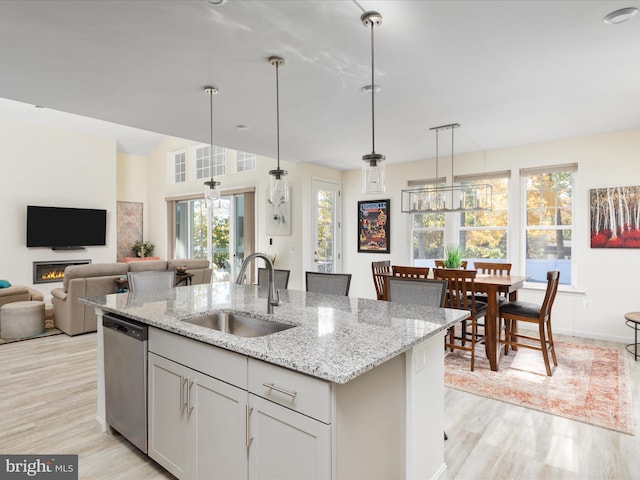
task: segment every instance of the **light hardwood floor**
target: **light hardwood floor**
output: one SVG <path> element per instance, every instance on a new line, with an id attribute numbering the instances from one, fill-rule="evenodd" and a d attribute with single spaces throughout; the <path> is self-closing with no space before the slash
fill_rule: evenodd
<path id="1" fill-rule="evenodd" d="M 136 480 L 174 478 L 118 435 L 101 434 L 95 431 L 96 391 L 96 333 L 72 337 L 61 335 L 8 344 L 0 347 L 0 454 L 52 454 L 71 453 L 79 455 L 79 478 L 88 480 L 101 479 Z M 465 393 L 446 389 L 446 429 L 449 439 L 444 445 L 449 479 L 640 479 L 640 443 L 637 424 L 635 436 L 619 433 Z M 640 363 L 631 361 L 631 369 L 636 420 L 640 417 Z M 622 345 L 582 339 L 574 339 L 583 343 L 592 343 L 623 349 Z M 571 341 L 571 337 L 562 337 L 563 341 Z"/>

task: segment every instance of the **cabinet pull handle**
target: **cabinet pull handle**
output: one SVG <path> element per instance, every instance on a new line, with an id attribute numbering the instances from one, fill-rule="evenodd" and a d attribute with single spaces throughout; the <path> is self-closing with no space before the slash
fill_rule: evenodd
<path id="1" fill-rule="evenodd" d="M 186 378 L 181 376 L 180 379 L 180 410 L 184 410 L 185 406 L 186 406 L 185 395 L 185 385 L 187 380 Z"/>
<path id="2" fill-rule="evenodd" d="M 254 407 L 250 407 L 247 403 L 246 408 L 246 445 L 247 449 L 249 448 L 251 444 L 254 437 L 254 436 L 250 435 L 250 416 L 252 412 L 253 408 Z"/>
<path id="3" fill-rule="evenodd" d="M 194 383 L 194 381 L 192 380 L 188 380 L 187 393 L 187 407 L 189 415 L 192 411 L 194 407 L 191 402 L 191 389 Z"/>
<path id="4" fill-rule="evenodd" d="M 297 391 L 288 391 L 279 387 L 278 387 L 273 383 L 263 383 L 263 386 L 266 387 L 271 390 L 275 390 L 281 393 L 292 397 L 292 399 L 295 399 L 297 395 Z"/>

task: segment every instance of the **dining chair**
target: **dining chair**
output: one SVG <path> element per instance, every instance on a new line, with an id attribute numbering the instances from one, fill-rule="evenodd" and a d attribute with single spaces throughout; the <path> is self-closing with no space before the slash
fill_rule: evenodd
<path id="1" fill-rule="evenodd" d="M 438 260 L 434 260 L 436 269 L 437 268 L 445 268 L 444 261 L 445 260 L 436 259 Z M 460 268 L 463 269 L 467 269 L 468 263 L 468 261 L 466 260 L 461 260 L 461 264 Z"/>
<path id="2" fill-rule="evenodd" d="M 505 322 L 505 340 L 500 342 L 505 345 L 505 354 L 508 354 L 509 345 L 514 349 L 519 346 L 542 351 L 547 375 L 552 376 L 549 358 L 550 351 L 554 365 L 558 366 L 553 340 L 551 324 L 551 313 L 559 283 L 559 270 L 547 271 L 547 286 L 544 299 L 542 304 L 518 301 L 509 302 L 500 307 L 500 314 Z M 538 324 L 538 336 L 519 333 L 517 326 L 519 321 Z M 526 342 L 538 342 L 540 346 Z M 523 339 L 524 342 L 517 341 Z"/>
<path id="3" fill-rule="evenodd" d="M 394 265 L 392 267 L 392 273 L 394 277 L 408 278 L 412 278 L 416 279 L 421 278 L 425 279 L 428 278 L 430 267 L 398 266 Z"/>
<path id="4" fill-rule="evenodd" d="M 384 261 L 375 261 L 371 262 L 371 266 L 374 285 L 376 292 L 377 300 L 383 300 L 383 292 L 385 276 L 390 275 L 392 271 L 391 263 L 388 259 Z"/>
<path id="5" fill-rule="evenodd" d="M 474 261 L 474 268 L 479 274 L 500 275 L 510 275 L 512 265 L 511 263 L 491 262 Z"/>
<path id="6" fill-rule="evenodd" d="M 411 278 L 395 276 L 387 277 L 384 286 L 384 300 L 408 304 L 413 304 L 426 306 L 443 307 L 447 288 L 447 282 L 443 280 L 420 278 Z"/>
<path id="7" fill-rule="evenodd" d="M 496 275 L 510 275 L 512 266 L 512 263 L 490 262 L 483 262 L 479 261 L 474 263 L 474 268 L 479 274 Z M 487 302 L 487 297 L 485 293 L 477 292 L 475 294 L 477 301 Z M 501 294 L 498 300 L 500 306 L 508 300 L 505 295 Z"/>
<path id="8" fill-rule="evenodd" d="M 347 296 L 350 288 L 351 274 L 337 273 L 330 273 L 312 272 L 309 271 L 305 272 L 306 280 L 306 291 L 311 292 Z"/>
<path id="9" fill-rule="evenodd" d="M 445 341 L 445 348 L 462 350 L 471 352 L 471 371 L 474 371 L 475 363 L 475 352 L 476 344 L 485 342 L 486 336 L 478 332 L 477 324 L 479 319 L 487 315 L 487 304 L 476 301 L 474 294 L 476 271 L 472 270 L 438 268 L 433 271 L 436 279 L 446 280 L 448 284 L 445 307 L 470 311 L 470 317 L 460 322 L 461 328 L 460 335 L 456 334 L 455 325 L 449 328 Z M 472 331 L 467 331 L 470 325 Z M 468 340 L 471 345 L 467 345 Z"/>
<path id="10" fill-rule="evenodd" d="M 143 292 L 167 290 L 175 287 L 175 271 L 151 271 L 129 272 L 127 274 L 129 292 Z"/>
<path id="11" fill-rule="evenodd" d="M 290 274 L 290 270 L 280 269 L 274 269 L 274 281 L 276 289 L 287 289 Z M 261 267 L 258 270 L 258 280 L 257 284 L 260 286 L 268 286 L 268 269 Z"/>

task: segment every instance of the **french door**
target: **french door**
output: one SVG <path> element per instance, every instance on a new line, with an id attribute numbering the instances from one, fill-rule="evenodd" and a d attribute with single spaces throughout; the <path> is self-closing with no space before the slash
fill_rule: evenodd
<path id="1" fill-rule="evenodd" d="M 313 248 L 312 252 L 313 258 L 313 270 L 318 272 L 333 273 L 340 272 L 340 217 L 341 207 L 340 184 L 317 179 L 312 179 L 312 208 Z"/>
<path id="2" fill-rule="evenodd" d="M 255 240 L 254 229 L 254 191 L 242 191 L 225 194 L 209 208 L 204 198 L 187 198 L 172 201 L 173 227 L 175 242 L 173 246 L 173 258 L 205 258 L 210 260 L 215 271 L 216 278 L 234 280 L 245 256 L 254 251 Z"/>

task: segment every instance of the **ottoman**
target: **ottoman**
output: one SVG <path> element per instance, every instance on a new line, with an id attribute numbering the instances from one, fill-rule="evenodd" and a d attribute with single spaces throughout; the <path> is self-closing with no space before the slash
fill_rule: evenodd
<path id="1" fill-rule="evenodd" d="M 44 302 L 38 301 L 20 301 L 6 304 L 0 307 L 0 337 L 7 339 L 23 338 L 38 335 L 44 331 L 44 320 L 45 306 Z"/>

